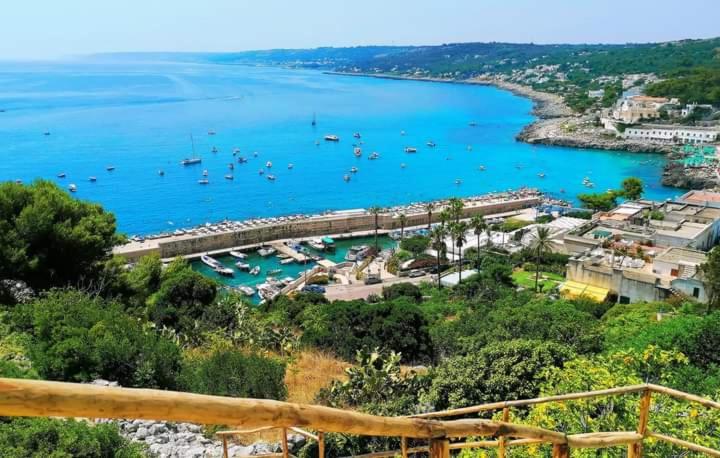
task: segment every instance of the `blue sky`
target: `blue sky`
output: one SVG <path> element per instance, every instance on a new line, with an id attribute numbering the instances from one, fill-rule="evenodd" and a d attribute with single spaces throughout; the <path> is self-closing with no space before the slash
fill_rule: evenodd
<path id="1" fill-rule="evenodd" d="M 570 42 L 641 42 L 720 36 L 720 0 L 363 0 L 5 0 L 0 11 L 0 58 L 46 58 L 98 52 L 129 51 L 227 51 L 289 47 L 342 46 L 372 44 L 433 44 L 464 41 L 501 41 L 547 43 Z"/>

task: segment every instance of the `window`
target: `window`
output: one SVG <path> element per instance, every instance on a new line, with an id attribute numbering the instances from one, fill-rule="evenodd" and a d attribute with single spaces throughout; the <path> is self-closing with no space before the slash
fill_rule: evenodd
<path id="1" fill-rule="evenodd" d="M 629 304 L 630 302 L 630 298 L 626 296 L 620 296 L 619 299 L 619 303 L 622 304 Z"/>
<path id="2" fill-rule="evenodd" d="M 699 298 L 700 289 L 698 287 L 694 287 L 693 290 L 693 294 L 692 292 L 693 297 L 698 298 Z"/>

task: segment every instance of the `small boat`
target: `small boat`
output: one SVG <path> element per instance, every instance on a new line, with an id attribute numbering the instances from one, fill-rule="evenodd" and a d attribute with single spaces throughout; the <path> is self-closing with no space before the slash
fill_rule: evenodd
<path id="1" fill-rule="evenodd" d="M 264 246 L 260 248 L 259 248 L 257 252 L 260 256 L 264 257 L 272 255 L 276 253 L 276 249 L 271 246 Z"/>
<path id="2" fill-rule="evenodd" d="M 480 171 L 485 171 L 486 169 L 487 168 L 483 165 L 482 164 L 479 168 Z"/>
<path id="3" fill-rule="evenodd" d="M 276 275 L 280 273 L 282 273 L 282 269 L 277 268 L 279 269 L 274 269 L 267 272 L 268 275 Z"/>
<path id="4" fill-rule="evenodd" d="M 471 127 L 476 127 L 477 125 L 478 124 L 474 121 L 471 121 L 467 124 Z"/>
<path id="5" fill-rule="evenodd" d="M 285 259 L 290 258 L 290 255 L 283 253 L 278 253 L 276 256 L 276 258 L 281 259 Z"/>
<path id="6" fill-rule="evenodd" d="M 261 270 L 260 266 L 254 266 L 249 272 L 249 274 L 256 276 L 259 275 L 259 274 Z"/>
<path id="7" fill-rule="evenodd" d="M 323 250 L 325 247 L 321 239 L 313 239 L 307 242 L 310 247 L 317 250 Z"/>
<path id="8" fill-rule="evenodd" d="M 20 179 L 16 179 L 15 182 L 15 184 L 19 184 L 19 185 L 23 184 L 23 181 Z"/>
<path id="9" fill-rule="evenodd" d="M 343 180 L 346 182 L 349 182 L 351 178 L 349 174 L 348 176 L 347 174 L 343 176 Z"/>
<path id="10" fill-rule="evenodd" d="M 207 179 L 200 179 L 199 181 L 198 179 L 198 184 L 205 185 L 209 184 L 209 180 Z"/>
<path id="11" fill-rule="evenodd" d="M 406 134 L 407 133 L 403 130 L 401 130 L 400 134 L 401 136 L 405 136 Z"/>
<path id="12" fill-rule="evenodd" d="M 230 268 L 220 265 L 213 270 L 221 276 L 234 277 L 234 270 Z"/>
<path id="13" fill-rule="evenodd" d="M 324 138 L 325 141 L 338 142 L 339 142 L 340 138 L 336 135 L 325 135 Z"/>
<path id="14" fill-rule="evenodd" d="M 216 135 L 216 132 L 215 131 L 211 129 L 212 130 L 208 130 L 207 134 L 210 136 L 212 136 Z"/>
<path id="15" fill-rule="evenodd" d="M 186 166 L 198 164 L 202 163 L 202 159 L 197 157 L 193 157 L 195 158 L 189 158 L 183 159 L 180 163 L 181 165 Z"/>
<path id="16" fill-rule="evenodd" d="M 313 114 L 313 118 L 311 124 L 312 126 L 316 126 L 316 116 L 314 112 Z"/>
<path id="17" fill-rule="evenodd" d="M 353 166 L 352 168 L 351 166 L 350 172 L 352 173 L 356 173 L 358 172 L 358 168 Z"/>
<path id="18" fill-rule="evenodd" d="M 358 139 L 361 138 L 361 134 L 359 132 L 355 132 L 353 135 L 353 137 Z"/>
<path id="19" fill-rule="evenodd" d="M 286 276 L 288 277 L 284 277 L 281 281 L 284 286 L 289 286 L 292 282 L 296 281 L 294 280 L 296 279 L 290 276 Z"/>
<path id="20" fill-rule="evenodd" d="M 218 261 L 212 257 L 208 255 L 201 255 L 200 260 L 201 258 L 201 262 L 210 267 L 214 269 L 221 266 L 223 265 Z"/>
<path id="21" fill-rule="evenodd" d="M 233 180 L 234 178 L 235 177 L 231 174 L 228 174 L 224 175 L 224 177 L 226 180 Z"/>
<path id="22" fill-rule="evenodd" d="M 66 173 L 60 173 L 56 176 L 59 178 L 64 178 L 66 177 Z"/>
<path id="23" fill-rule="evenodd" d="M 264 170 L 263 169 L 259 169 L 258 173 L 260 174 L 258 175 L 262 175 L 264 174 Z"/>
<path id="24" fill-rule="evenodd" d="M 50 136 L 52 134 L 48 131 L 45 131 L 43 134 L 46 136 Z"/>
<path id="25" fill-rule="evenodd" d="M 404 151 L 407 153 L 413 153 L 417 152 L 417 149 L 413 147 L 405 147 Z"/>
<path id="26" fill-rule="evenodd" d="M 289 163 L 287 167 L 288 169 L 292 169 L 294 168 L 294 164 L 290 163 Z"/>
<path id="27" fill-rule="evenodd" d="M 254 296 L 256 292 L 254 288 L 245 285 L 237 286 L 237 290 L 243 294 L 248 297 Z"/>
<path id="28" fill-rule="evenodd" d="M 370 160 L 374 160 L 379 158 L 380 156 L 377 152 L 373 152 L 369 155 L 368 159 Z"/>
<path id="29" fill-rule="evenodd" d="M 462 180 L 460 179 L 456 179 L 455 182 L 456 185 L 460 185 L 462 184 Z"/>
<path id="30" fill-rule="evenodd" d="M 561 188 L 559 191 L 559 192 L 564 194 L 565 192 L 564 188 Z"/>
<path id="31" fill-rule="evenodd" d="M 265 165 L 268 168 L 272 168 L 273 165 L 271 161 L 267 161 Z"/>
<path id="32" fill-rule="evenodd" d="M 215 146 L 213 146 L 211 152 L 213 153 L 217 153 L 219 151 L 217 147 Z"/>
<path id="33" fill-rule="evenodd" d="M 94 176 L 91 176 L 87 179 L 91 182 L 96 182 L 97 180 L 98 179 Z"/>
<path id="34" fill-rule="evenodd" d="M 242 156 L 238 158 L 238 163 L 240 163 L 240 164 L 248 162 L 248 161 L 244 156 L 243 158 Z"/>
<path id="35" fill-rule="evenodd" d="M 234 149 L 233 147 L 233 155 L 236 155 L 240 153 L 240 148 L 235 147 Z"/>
<path id="36" fill-rule="evenodd" d="M 115 170 L 115 166 L 109 165 L 111 166 L 107 166 L 106 169 L 108 171 L 113 171 Z"/>
<path id="37" fill-rule="evenodd" d="M 247 254 L 244 253 L 239 251 L 233 250 L 231 250 L 228 254 L 232 257 L 233 257 L 237 259 L 245 259 L 247 258 Z"/>
<path id="38" fill-rule="evenodd" d="M 234 170 L 234 166 L 235 167 L 233 163 L 229 163 L 228 166 L 228 167 L 230 170 Z"/>
<path id="39" fill-rule="evenodd" d="M 207 169 L 205 169 L 204 171 L 203 169 L 202 175 L 205 177 L 209 176 L 207 175 L 209 174 Z"/>
<path id="40" fill-rule="evenodd" d="M 70 184 L 68 187 L 69 191 L 72 192 L 76 192 L 77 190 L 77 186 L 74 184 Z"/>
<path id="41" fill-rule="evenodd" d="M 296 261 L 291 257 L 287 257 L 289 258 L 282 259 L 280 262 L 281 265 L 285 265 L 290 264 Z"/>
<path id="42" fill-rule="evenodd" d="M 432 148 L 435 147 L 436 147 L 436 143 L 432 141 L 428 141 L 426 144 L 427 146 Z"/>
<path id="43" fill-rule="evenodd" d="M 315 143 L 316 146 L 319 146 L 320 145 L 320 141 L 318 140 L 316 140 Z"/>
<path id="44" fill-rule="evenodd" d="M 258 152 L 256 151 L 254 152 L 253 153 L 253 157 L 258 157 Z"/>
<path id="45" fill-rule="evenodd" d="M 267 179 L 271 181 L 275 181 L 276 177 L 275 176 L 270 174 L 270 175 L 267 176 Z"/>
<path id="46" fill-rule="evenodd" d="M 468 145 L 467 148 L 468 151 L 472 151 L 473 148 L 472 145 Z"/>
<path id="47" fill-rule="evenodd" d="M 545 176 L 545 173 L 541 172 L 536 175 L 540 178 L 545 178 L 546 174 Z"/>
<path id="48" fill-rule="evenodd" d="M 354 149 L 354 155 L 357 157 L 361 157 L 362 153 L 362 152 L 361 148 L 357 147 L 355 148 Z"/>
<path id="49" fill-rule="evenodd" d="M 405 163 L 401 163 L 400 166 L 400 167 L 404 169 L 405 167 L 406 169 L 406 165 Z"/>
<path id="50" fill-rule="evenodd" d="M 158 175 L 160 176 L 164 176 L 165 172 L 162 170 L 158 170 Z"/>
<path id="51" fill-rule="evenodd" d="M 246 272 L 250 271 L 251 267 L 250 264 L 240 261 L 239 261 L 235 263 L 235 265 L 240 271 L 244 271 Z"/>

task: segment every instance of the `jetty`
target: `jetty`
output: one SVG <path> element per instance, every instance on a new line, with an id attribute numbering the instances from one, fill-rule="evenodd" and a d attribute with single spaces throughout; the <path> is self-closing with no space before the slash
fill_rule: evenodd
<path id="1" fill-rule="evenodd" d="M 299 263 L 303 263 L 308 261 L 312 261 L 309 257 L 302 253 L 296 251 L 289 247 L 284 243 L 277 241 L 269 244 L 279 253 L 287 255 Z"/>
<path id="2" fill-rule="evenodd" d="M 384 233 L 399 229 L 401 225 L 399 214 L 405 214 L 405 227 L 428 225 L 439 221 L 441 211 L 450 204 L 448 199 L 432 201 L 433 209 L 431 213 L 427 209 L 428 202 L 421 202 L 408 205 L 383 208 L 377 216 L 368 209 L 357 209 L 330 211 L 321 214 L 307 215 L 294 215 L 238 221 L 224 221 L 169 233 L 150 236 L 143 238 L 136 237 L 128 243 L 115 247 L 113 253 L 124 258 L 129 262 L 135 262 L 144 255 L 156 254 L 164 259 L 215 252 L 221 252 L 245 246 L 254 246 L 273 241 L 298 239 L 330 235 L 344 238 L 374 231 L 376 222 L 378 231 Z M 536 189 L 521 189 L 464 198 L 463 218 L 470 218 L 476 215 L 485 216 L 536 207 L 548 200 Z"/>

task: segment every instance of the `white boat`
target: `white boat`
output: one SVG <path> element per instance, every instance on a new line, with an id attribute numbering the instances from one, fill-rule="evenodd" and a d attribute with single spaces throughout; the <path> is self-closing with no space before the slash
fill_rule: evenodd
<path id="1" fill-rule="evenodd" d="M 282 269 L 278 269 L 280 268 L 276 269 L 273 269 L 267 272 L 269 276 L 270 275 L 276 275 L 282 273 Z M 277 281 L 273 278 L 269 277 L 268 276 L 266 280 L 269 282 L 273 282 Z"/>
<path id="2" fill-rule="evenodd" d="M 228 174 L 223 177 L 227 180 L 233 180 L 234 178 L 235 177 L 231 174 Z"/>
<path id="3" fill-rule="evenodd" d="M 246 259 L 248 255 L 239 251 L 233 250 L 229 252 L 229 254 L 230 256 L 235 258 L 238 259 Z"/>
<path id="4" fill-rule="evenodd" d="M 268 175 L 267 178 L 268 180 L 273 181 L 277 178 L 273 175 Z"/>
<path id="5" fill-rule="evenodd" d="M 209 173 L 207 169 L 205 169 L 204 171 L 203 169 L 202 175 L 205 177 L 207 177 Z"/>
<path id="6" fill-rule="evenodd" d="M 94 176 L 91 176 L 87 179 L 91 182 L 96 182 L 97 180 L 98 179 Z"/>
<path id="7" fill-rule="evenodd" d="M 353 166 L 352 168 L 351 166 L 350 172 L 352 173 L 356 173 L 358 172 L 358 168 Z"/>
<path id="8" fill-rule="evenodd" d="M 258 295 L 264 300 L 271 300 L 279 294 L 279 290 L 274 286 L 267 283 L 262 284 L 258 285 Z"/>
<path id="9" fill-rule="evenodd" d="M 69 191 L 72 192 L 76 192 L 77 190 L 77 186 L 74 184 L 70 184 L 68 187 Z"/>
<path id="10" fill-rule="evenodd" d="M 324 138 L 325 141 L 328 141 L 337 142 L 341 139 L 336 135 L 325 135 Z"/>
<path id="11" fill-rule="evenodd" d="M 258 157 L 258 152 L 256 151 L 254 152 L 253 153 L 253 157 Z"/>
<path id="12" fill-rule="evenodd" d="M 239 149 L 241 148 L 236 147 L 234 148 L 233 149 L 233 155 L 239 154 L 241 150 Z"/>
<path id="13" fill-rule="evenodd" d="M 209 180 L 207 179 L 200 179 L 199 181 L 198 179 L 198 184 L 205 185 L 209 184 Z"/>
<path id="14" fill-rule="evenodd" d="M 249 272 L 251 269 L 251 268 L 250 264 L 242 262 L 243 261 L 239 261 L 234 265 L 239 269 L 237 270 Z"/>
<path id="15" fill-rule="evenodd" d="M 401 130 L 400 134 L 401 136 L 405 136 L 406 134 L 407 133 L 403 130 Z"/>
<path id="16" fill-rule="evenodd" d="M 458 185 L 462 184 L 462 180 L 458 179 L 456 179 L 455 182 L 456 185 Z"/>
<path id="17" fill-rule="evenodd" d="M 486 169 L 487 168 L 483 165 L 482 164 L 479 168 L 480 171 L 485 171 Z"/>
<path id="18" fill-rule="evenodd" d="M 256 292 L 254 288 L 245 285 L 237 286 L 237 290 L 241 292 L 243 294 L 248 297 L 254 296 Z"/>
<path id="19" fill-rule="evenodd" d="M 355 148 L 354 149 L 354 153 L 355 157 L 360 157 L 362 156 L 362 152 L 361 148 L 357 147 Z"/>
<path id="20" fill-rule="evenodd" d="M 268 168 L 272 168 L 273 165 L 271 161 L 267 161 L 265 165 Z"/>
<path id="21" fill-rule="evenodd" d="M 209 267 L 213 268 L 214 269 L 217 267 L 221 266 L 221 263 L 215 259 L 208 255 L 201 255 L 201 262 L 202 262 Z"/>
<path id="22" fill-rule="evenodd" d="M 345 182 L 349 182 L 351 178 L 350 175 L 345 174 L 343 177 L 343 179 Z"/>
<path id="23" fill-rule="evenodd" d="M 291 257 L 288 258 L 284 259 L 283 258 L 280 262 L 281 265 L 285 265 L 290 264 L 296 261 Z"/>
<path id="24" fill-rule="evenodd" d="M 287 168 L 289 169 L 293 169 L 294 168 L 294 164 L 290 163 L 289 163 Z"/>
<path id="25" fill-rule="evenodd" d="M 260 266 L 254 266 L 249 272 L 250 274 L 255 276 L 259 275 L 259 274 L 261 270 Z"/>
<path id="26" fill-rule="evenodd" d="M 234 166 L 235 167 L 233 163 L 229 163 L 228 166 L 228 167 L 230 170 L 234 170 Z"/>
<path id="27" fill-rule="evenodd" d="M 404 151 L 407 153 L 413 153 L 417 152 L 417 149 L 414 147 L 405 147 Z"/>
<path id="28" fill-rule="evenodd" d="M 276 249 L 271 246 L 264 246 L 260 248 L 259 248 L 257 252 L 259 255 L 264 257 L 272 255 L 276 253 Z"/>
<path id="29" fill-rule="evenodd" d="M 428 147 L 431 147 L 432 148 L 436 146 L 436 143 L 431 140 L 426 143 Z"/>
<path id="30" fill-rule="evenodd" d="M 296 280 L 292 277 L 289 276 L 285 277 L 280 281 L 284 284 L 283 285 L 287 286 L 291 284 L 291 283 Z"/>
<path id="31" fill-rule="evenodd" d="M 541 172 L 536 175 L 540 178 L 545 178 L 545 173 L 544 173 Z"/>
<path id="32" fill-rule="evenodd" d="M 370 160 L 374 160 L 379 158 L 380 156 L 377 152 L 373 152 L 369 155 L 368 159 Z"/>
<path id="33" fill-rule="evenodd" d="M 230 277 L 234 277 L 234 270 L 230 268 L 221 265 L 215 268 L 214 271 L 220 275 Z"/>
<path id="34" fill-rule="evenodd" d="M 194 157 L 192 158 L 188 158 L 184 159 L 179 163 L 184 166 L 199 164 L 202 162 L 202 159 L 198 157 Z"/>
<path id="35" fill-rule="evenodd" d="M 361 134 L 359 132 L 355 132 L 353 135 L 354 138 L 359 138 L 357 139 L 361 138 Z"/>
<path id="36" fill-rule="evenodd" d="M 308 240 L 308 245 L 313 248 L 317 250 L 324 250 L 325 247 L 321 239 L 313 239 L 309 241 Z"/>

